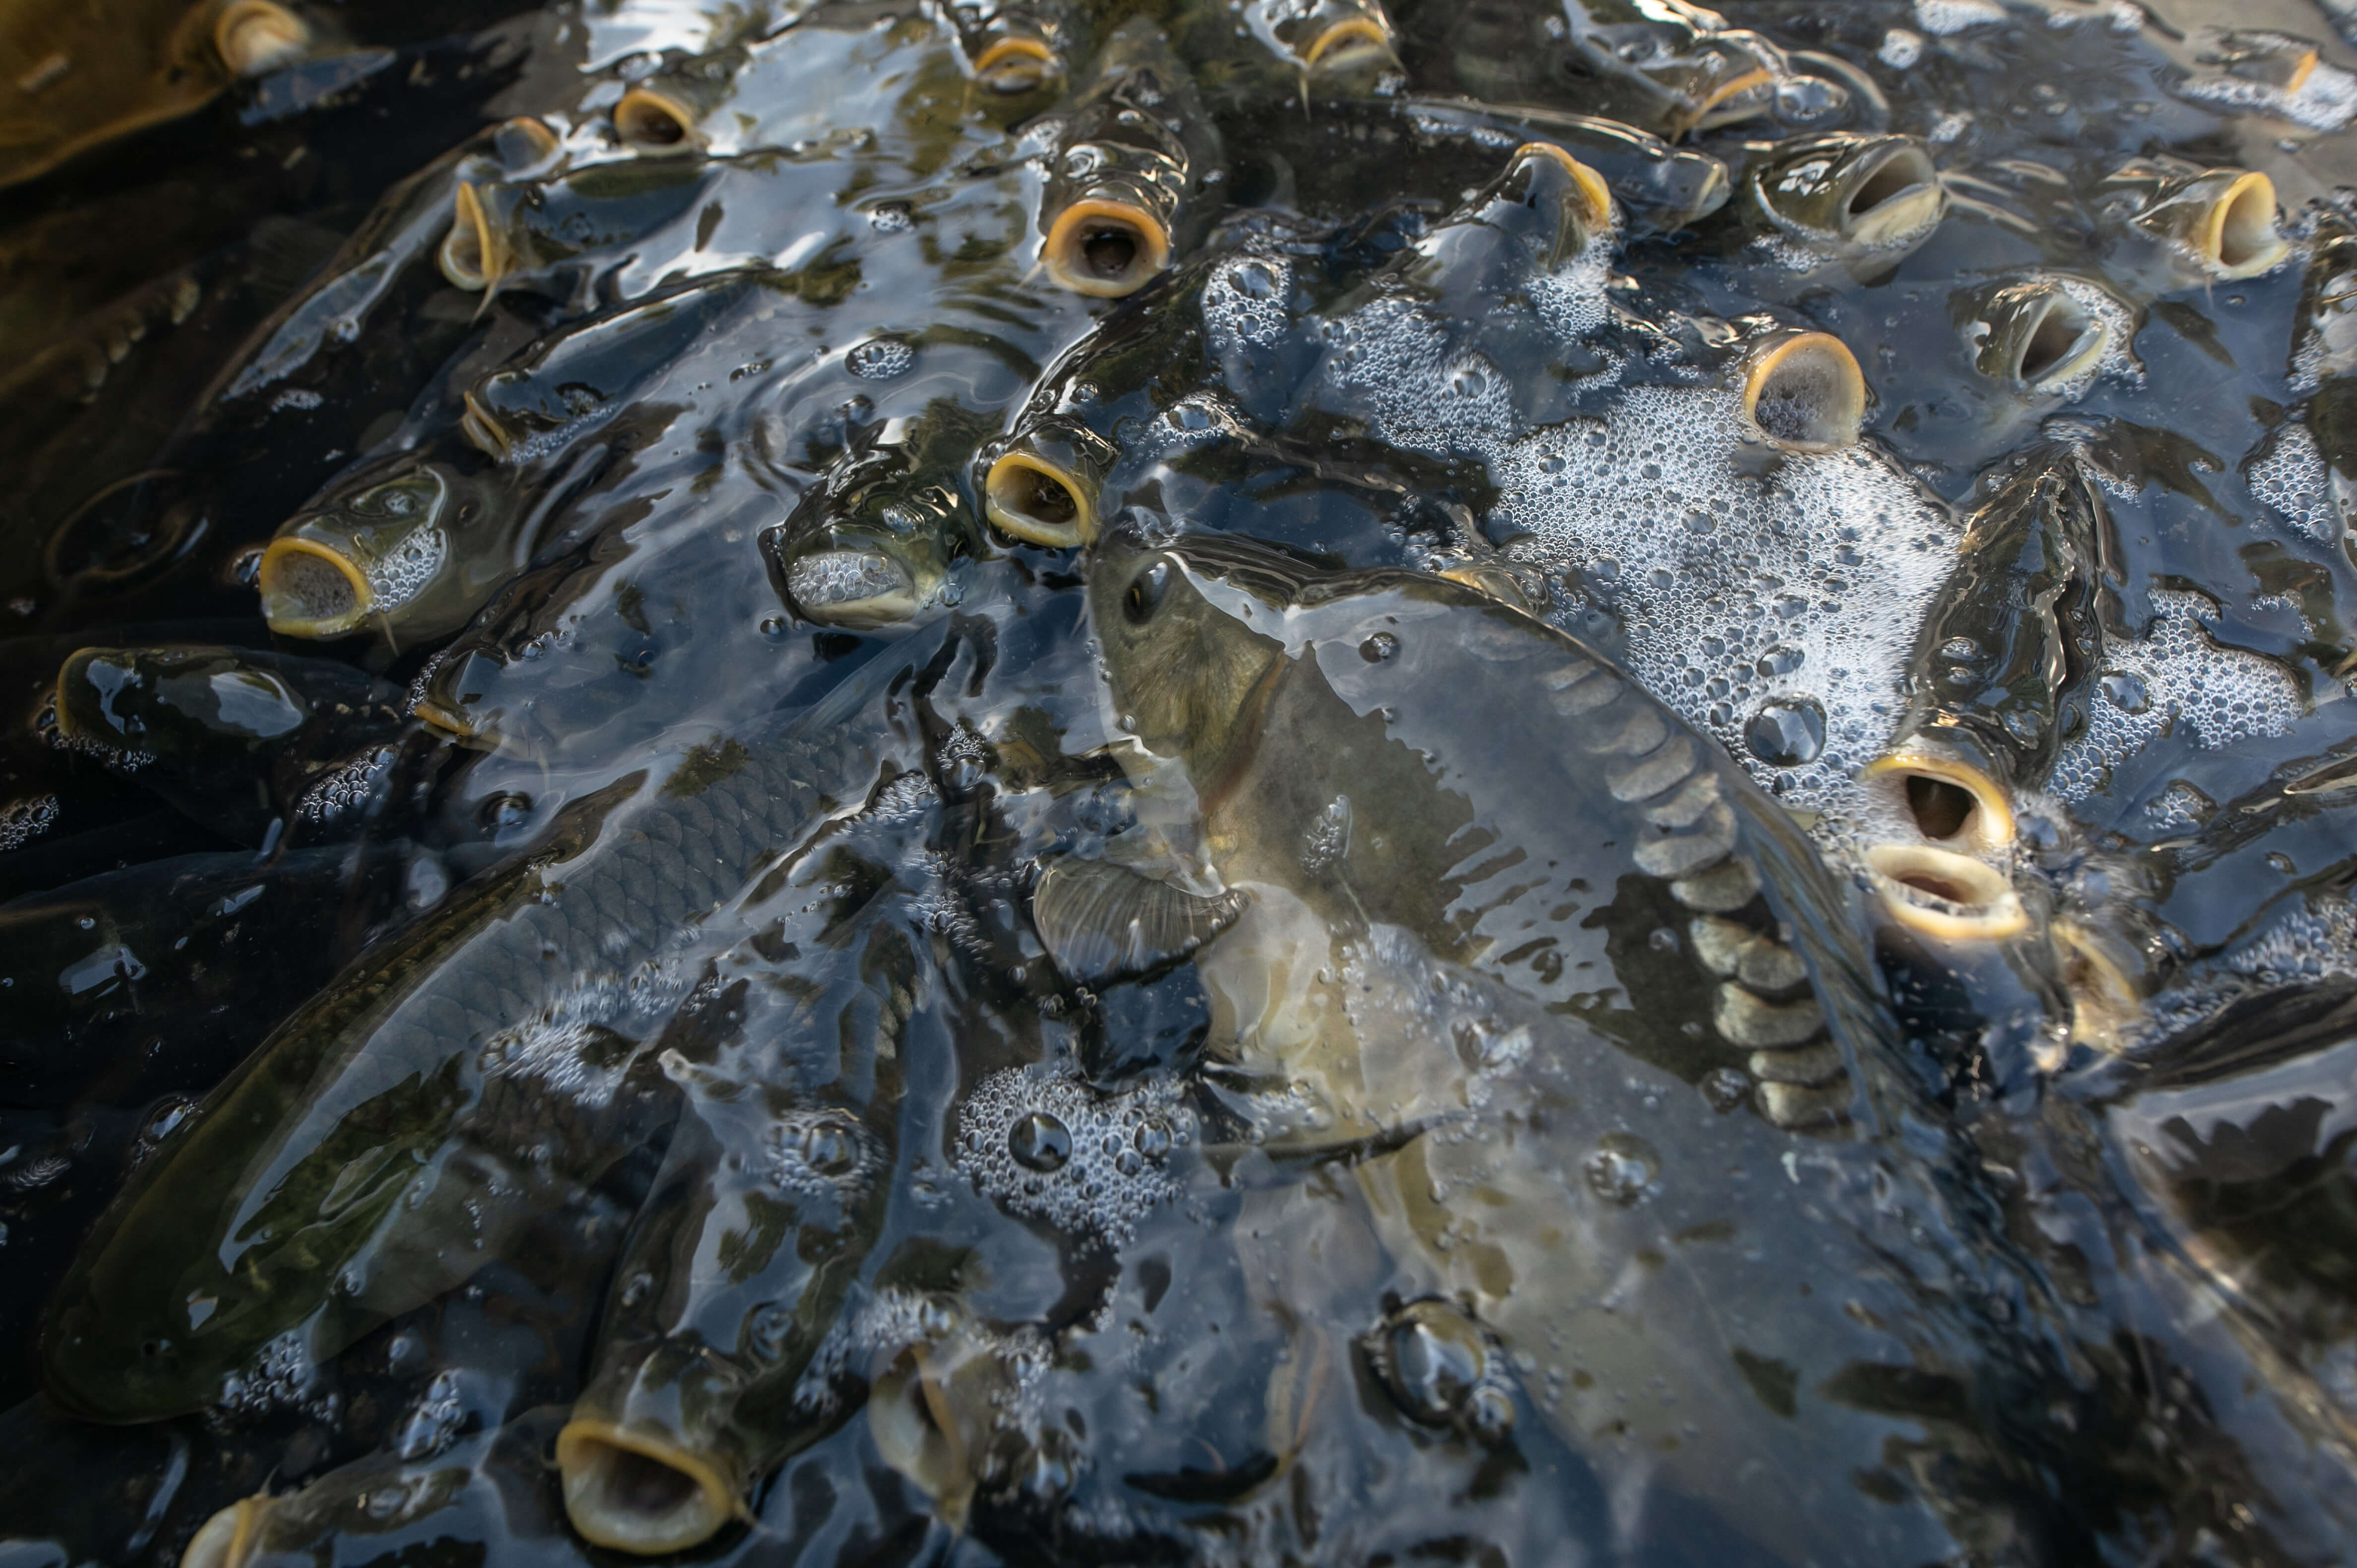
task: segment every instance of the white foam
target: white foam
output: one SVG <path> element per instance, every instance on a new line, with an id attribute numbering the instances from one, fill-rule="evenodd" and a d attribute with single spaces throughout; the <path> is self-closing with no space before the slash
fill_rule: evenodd
<path id="1" fill-rule="evenodd" d="M 2107 676 L 2088 705 L 2089 724 L 2061 747 L 2049 787 L 2065 801 L 2079 802 L 2107 789 L 2114 770 L 2164 736 L 2173 736 L 2203 751 L 2287 733 L 2304 710 L 2298 685 L 2289 671 L 2264 655 L 2218 645 L 2207 633 L 2218 622 L 2215 604 L 2196 593 L 2156 590 L 2150 595 L 2158 615 L 2140 639 L 2106 644 Z M 2124 703 L 2114 693 L 2142 691 Z"/>
<path id="2" fill-rule="evenodd" d="M 651 961 L 628 975 L 606 974 L 581 978 L 524 1022 L 495 1033 L 482 1046 L 479 1060 L 486 1078 L 535 1079 L 544 1090 L 593 1109 L 609 1104 L 637 1052 L 631 1036 L 649 1032 L 688 991 L 674 966 Z"/>
<path id="3" fill-rule="evenodd" d="M 1038 1065 L 996 1072 L 977 1083 L 958 1113 L 956 1166 L 980 1191 L 1017 1215 L 1039 1219 L 1069 1233 L 1116 1246 L 1127 1242 L 1136 1220 L 1179 1190 L 1168 1169 L 1168 1152 L 1193 1141 L 1196 1122 L 1175 1080 L 1154 1079 L 1123 1094 L 1105 1094 L 1090 1088 L 1065 1068 Z M 1070 1154 L 1060 1166 L 1043 1171 L 1017 1159 L 1009 1143 L 1019 1123 L 1037 1113 L 1053 1118 L 1070 1138 Z"/>
<path id="4" fill-rule="evenodd" d="M 0 852 L 14 850 L 44 833 L 56 821 L 60 811 L 58 796 L 51 794 L 9 801 L 0 807 Z"/>
<path id="5" fill-rule="evenodd" d="M 1924 33 L 1944 37 L 1979 27 L 2001 24 L 2008 18 L 2005 8 L 1992 0 L 1914 0 L 1913 12 L 1914 21 Z"/>
<path id="6" fill-rule="evenodd" d="M 2272 84 L 2231 75 L 2190 76 L 2177 84 L 2176 91 L 2182 97 L 2232 112 L 2270 115 L 2319 133 L 2342 129 L 2357 113 L 2357 75 L 2319 61 L 2295 88 L 2288 91 Z"/>
<path id="7" fill-rule="evenodd" d="M 2249 466 L 2244 478 L 2252 493 L 2297 530 L 2321 543 L 2336 544 L 2347 531 L 2333 489 L 2330 469 L 2305 424 L 2284 426 L 2267 455 Z"/>
<path id="8" fill-rule="evenodd" d="M 1887 32 L 1877 51 L 1877 59 L 1892 70 L 1902 70 L 1910 69 L 1920 61 L 1924 47 L 1924 40 L 1921 34 L 1903 28 L 1892 28 Z"/>
<path id="9" fill-rule="evenodd" d="M 1715 736 L 1792 804 L 1821 809 L 1853 789 L 1848 777 L 1884 748 L 1893 732 L 1907 660 L 1924 614 L 1955 564 L 1955 530 L 1943 510 L 1890 459 L 1867 445 L 1831 454 L 1788 454 L 1756 478 L 1735 392 L 1708 386 L 1631 386 L 1604 415 L 1529 432 L 1520 431 L 1505 379 L 1478 355 L 1451 355 L 1443 329 L 1405 301 L 1377 300 L 1333 327 L 1330 379 L 1376 413 L 1383 436 L 1401 446 L 1482 456 L 1501 494 L 1491 528 L 1513 560 L 1571 581 L 1557 597 L 1557 618 L 1575 627 L 1584 596 L 1617 618 L 1625 634 L 1628 671 L 1696 726 Z M 1769 701 L 1814 701 L 1827 718 L 1824 748 L 1808 766 L 1779 770 L 1751 756 L 1742 738 L 1749 721 Z"/>

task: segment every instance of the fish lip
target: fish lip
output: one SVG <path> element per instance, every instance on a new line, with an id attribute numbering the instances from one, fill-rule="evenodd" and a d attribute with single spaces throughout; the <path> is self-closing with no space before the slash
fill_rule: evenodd
<path id="1" fill-rule="evenodd" d="M 1910 137 L 1893 137 L 1878 144 L 1860 158 L 1840 202 L 1844 236 L 1849 242 L 1878 252 L 1921 242 L 1944 219 L 1950 201 L 1928 151 Z M 1863 214 L 1856 211 L 1856 204 L 1869 194 L 1876 199 Z M 1881 183 L 1892 177 L 1903 182 L 1894 188 L 1881 189 Z"/>
<path id="2" fill-rule="evenodd" d="M 1855 355 L 1840 339 L 1824 332 L 1803 332 L 1772 338 L 1755 349 L 1744 370 L 1741 392 L 1743 419 L 1761 438 L 1788 450 L 1807 453 L 1830 452 L 1856 445 L 1860 438 L 1867 404 L 1867 388 Z M 1819 373 L 1830 379 L 1835 395 L 1831 410 L 1816 409 L 1803 429 L 1773 429 L 1760 417 L 1760 407 L 1780 380 L 1808 376 L 1810 360 L 1818 361 Z"/>
<path id="3" fill-rule="evenodd" d="M 1159 218 L 1135 203 L 1099 197 L 1086 197 L 1068 204 L 1051 221 L 1041 250 L 1046 269 L 1060 287 L 1091 297 L 1123 298 L 1135 293 L 1169 266 L 1171 244 L 1168 230 Z M 1080 263 L 1080 254 L 1092 234 L 1092 223 L 1103 230 L 1125 229 L 1135 245 L 1133 261 L 1114 276 L 1093 275 Z"/>
<path id="4" fill-rule="evenodd" d="M 461 181 L 454 194 L 452 227 L 436 251 L 437 263 L 446 280 L 457 288 L 470 292 L 481 291 L 496 284 L 508 271 L 500 237 L 474 184 Z M 468 260 L 465 248 L 471 240 L 474 259 Z"/>
<path id="5" fill-rule="evenodd" d="M 264 619 L 274 633 L 315 639 L 344 636 L 363 625 L 373 607 L 375 593 L 363 571 L 342 553 L 315 541 L 296 536 L 281 536 L 265 547 L 257 569 L 256 585 L 261 596 Z M 342 580 L 352 596 L 348 609 L 326 615 L 308 615 L 300 591 L 285 582 L 285 574 L 309 566 L 315 570 L 322 564 Z"/>
<path id="6" fill-rule="evenodd" d="M 2257 275 L 2274 268 L 2291 249 L 2276 226 L 2276 199 L 2273 181 L 2264 173 L 2244 170 L 2211 209 L 2199 248 L 2205 261 L 2220 278 L 2232 281 Z"/>
<path id="7" fill-rule="evenodd" d="M 178 1568 L 242 1568 L 255 1550 L 271 1499 L 266 1496 L 245 1498 L 214 1512 L 199 1528 L 181 1554 Z"/>
<path id="8" fill-rule="evenodd" d="M 1986 771 L 1943 750 L 1911 745 L 1893 751 L 1870 762 L 1859 774 L 1861 781 L 1874 786 L 1885 780 L 1928 843 L 1979 855 L 1998 854 L 2010 847 L 2018 835 L 2014 814 L 2005 789 Z M 1906 780 L 1916 776 L 1958 789 L 1972 798 L 1973 807 L 1954 832 L 1938 835 L 1919 820 L 1906 797 Z"/>
<path id="9" fill-rule="evenodd" d="M 641 156 L 669 156 L 691 154 L 702 147 L 705 139 L 696 129 L 697 117 L 693 109 L 676 98 L 659 90 L 640 85 L 629 90 L 613 108 L 612 120 L 617 138 Z M 666 135 L 656 130 L 659 125 L 669 125 L 673 134 Z"/>
<path id="10" fill-rule="evenodd" d="M 734 1520 L 748 1517 L 738 1487 L 724 1475 L 721 1455 L 699 1453 L 662 1433 L 593 1416 L 576 1416 L 559 1433 L 554 1449 L 567 1515 L 576 1531 L 591 1543 L 638 1555 L 657 1555 L 687 1550 L 707 1541 Z M 603 1488 L 629 1455 L 673 1471 L 694 1488 L 671 1507 L 636 1523 L 621 1509 L 604 1509 Z"/>
<path id="11" fill-rule="evenodd" d="M 1388 31 L 1371 16 L 1360 16 L 1346 18 L 1323 30 L 1301 55 L 1303 70 L 1312 74 L 1344 73 L 1365 69 L 1369 64 L 1378 62 L 1396 67 L 1399 62 L 1394 40 Z"/>
<path id="12" fill-rule="evenodd" d="M 1885 843 L 1867 846 L 1864 857 L 1886 909 L 1900 925 L 1935 940 L 1958 943 L 2003 940 L 2029 929 L 2028 912 L 2006 877 L 1979 859 L 1929 845 Z"/>
<path id="13" fill-rule="evenodd" d="M 1088 544 L 1098 531 L 1092 487 L 1076 472 L 1037 453 L 1018 449 L 1006 452 L 991 464 L 985 480 L 985 514 L 991 522 L 1016 539 L 1052 548 L 1071 548 Z M 1011 486 L 1021 481 L 1017 477 L 1026 473 L 1039 476 L 1062 488 L 1075 504 L 1074 516 L 1068 521 L 1050 521 L 1033 517 L 1015 504 Z"/>
<path id="14" fill-rule="evenodd" d="M 993 91 L 1010 96 L 1033 91 L 1065 75 L 1065 66 L 1054 48 L 1044 40 L 1025 37 L 1005 37 L 990 42 L 971 62 L 970 70 L 974 80 Z"/>
<path id="15" fill-rule="evenodd" d="M 903 564 L 881 550 L 858 544 L 832 542 L 801 552 L 785 565 L 786 592 L 791 607 L 800 618 L 816 624 L 867 630 L 907 620 L 921 605 L 915 575 Z M 814 597 L 813 574 L 827 562 L 853 562 L 883 567 L 890 579 L 889 586 L 878 583 L 874 591 L 855 596 Z M 877 581 L 867 573 L 860 574 L 865 580 Z"/>
<path id="16" fill-rule="evenodd" d="M 2102 321 L 2082 306 L 2061 285 L 2048 285 L 2026 308 L 2027 317 L 2019 333 L 2019 351 L 2010 355 L 2007 368 L 2008 378 L 2024 392 L 2048 395 L 2075 381 L 2100 360 L 2110 338 Z M 2032 346 L 2046 330 L 2048 323 L 2060 313 L 2076 319 L 2071 344 L 2046 367 L 2031 376 L 2023 371 Z"/>

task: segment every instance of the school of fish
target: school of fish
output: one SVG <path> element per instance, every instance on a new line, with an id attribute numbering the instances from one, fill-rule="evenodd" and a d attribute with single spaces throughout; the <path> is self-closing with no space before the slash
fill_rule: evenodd
<path id="1" fill-rule="evenodd" d="M 95 1 L 7 5 L 0 22 L 0 1565 L 907 1563 L 2339 1564 L 2357 1540 L 2357 5 L 2332 0 L 816 0 Z"/>

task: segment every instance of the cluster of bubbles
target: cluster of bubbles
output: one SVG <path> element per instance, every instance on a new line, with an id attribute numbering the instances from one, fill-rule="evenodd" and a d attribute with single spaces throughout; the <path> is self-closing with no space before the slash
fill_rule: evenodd
<path id="1" fill-rule="evenodd" d="M 977 1082 L 958 1111 L 956 1168 L 987 1196 L 1015 1214 L 1039 1219 L 1068 1234 L 1118 1247 L 1129 1239 L 1138 1219 L 1180 1191 L 1170 1164 L 1173 1151 L 1189 1145 L 1197 1136 L 1196 1118 L 1177 1081 L 1157 1079 L 1120 1093 L 1106 1093 L 1085 1083 L 1066 1067 L 1038 1064 L 999 1071 Z"/>

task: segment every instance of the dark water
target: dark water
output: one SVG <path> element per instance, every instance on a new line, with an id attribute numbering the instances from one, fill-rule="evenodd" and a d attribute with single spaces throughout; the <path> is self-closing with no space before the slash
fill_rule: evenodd
<path id="1" fill-rule="evenodd" d="M 2350 811 L 2357 63 L 2337 7 L 2009 0 L 1678 6 L 838 4 L 767 11 L 378 5 L 0 18 L 0 1563 L 738 1562 L 2336 1563 L 2357 1528 L 2357 858 Z"/>

